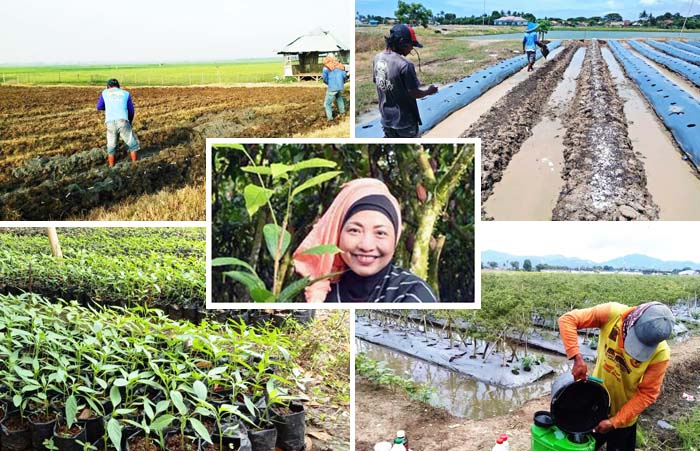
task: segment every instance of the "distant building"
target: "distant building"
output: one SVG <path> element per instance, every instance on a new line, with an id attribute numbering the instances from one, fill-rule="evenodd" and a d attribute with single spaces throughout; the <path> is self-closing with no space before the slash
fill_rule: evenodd
<path id="1" fill-rule="evenodd" d="M 517 16 L 504 16 L 494 21 L 494 25 L 515 26 L 525 26 L 529 23 L 527 20 L 521 17 Z"/>
<path id="2" fill-rule="evenodd" d="M 698 271 L 690 270 L 686 270 L 678 273 L 678 275 L 685 276 L 696 276 L 700 275 L 700 274 Z"/>
<path id="3" fill-rule="evenodd" d="M 296 38 L 277 53 L 284 56 L 283 77 L 294 77 L 300 80 L 318 80 L 322 79 L 323 59 L 328 54 L 334 54 L 337 59 L 345 64 L 349 64 L 350 49 L 347 45 L 329 31 L 318 29 Z"/>

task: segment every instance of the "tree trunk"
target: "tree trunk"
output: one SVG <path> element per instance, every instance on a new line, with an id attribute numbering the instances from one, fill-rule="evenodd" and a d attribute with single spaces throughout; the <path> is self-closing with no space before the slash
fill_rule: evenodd
<path id="1" fill-rule="evenodd" d="M 433 196 L 426 204 L 418 226 L 411 261 L 410 271 L 425 280 L 428 276 L 429 246 L 435 225 L 453 191 L 461 181 L 462 174 L 473 164 L 474 150 L 474 145 L 464 145 L 455 158 L 449 170 L 437 182 L 433 191 Z M 424 164 L 420 164 L 424 169 L 427 179 L 432 171 L 428 172 Z M 420 149 L 419 162 L 426 156 Z"/>
<path id="2" fill-rule="evenodd" d="M 60 245 L 58 236 L 55 227 L 47 227 L 47 233 L 53 257 L 61 259 L 63 256 Z"/>
<path id="3" fill-rule="evenodd" d="M 430 262 L 428 282 L 435 290 L 436 293 L 439 293 L 439 262 L 440 258 L 446 239 L 445 235 L 439 235 L 436 241 L 435 249 L 431 252 L 430 257 Z"/>

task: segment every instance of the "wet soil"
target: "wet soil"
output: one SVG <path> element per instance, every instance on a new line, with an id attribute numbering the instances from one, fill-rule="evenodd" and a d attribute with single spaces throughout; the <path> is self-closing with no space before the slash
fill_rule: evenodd
<path id="1" fill-rule="evenodd" d="M 285 137 L 328 127 L 323 105 L 325 90 L 319 87 L 266 87 L 244 88 L 204 87 L 180 88 L 130 88 L 136 107 L 134 130 L 140 142 L 139 162 L 132 168 L 124 145 L 117 155 L 117 164 L 114 169 L 107 168 L 103 116 L 94 109 L 101 88 L 1 86 L 0 91 L 0 122 L 2 129 L 0 140 L 0 219 L 21 220 L 61 219 L 84 212 L 97 206 L 109 205 L 128 196 L 157 192 L 166 187 L 178 188 L 192 183 L 203 184 L 205 168 L 205 137 Z"/>
<path id="2" fill-rule="evenodd" d="M 402 392 L 388 388 L 379 387 L 359 376 L 356 380 L 356 451 L 372 451 L 375 443 L 390 440 L 397 430 L 405 430 L 412 449 L 419 451 L 427 450 L 456 451 L 484 450 L 492 448 L 499 434 L 504 433 L 508 434 L 511 449 L 525 450 L 530 448 L 530 433 L 534 412 L 541 410 L 549 410 L 550 396 L 544 396 L 528 402 L 508 415 L 479 420 L 466 419 L 455 417 L 444 411 L 410 399 Z M 695 393 L 700 390 L 700 355 L 696 352 L 700 344 L 700 337 L 694 337 L 683 343 L 672 347 L 672 356 L 661 393 L 655 404 L 646 409 L 640 417 L 640 423 L 648 435 L 652 435 L 662 442 L 660 449 L 682 449 L 676 431 L 664 431 L 655 424 L 659 420 L 672 421 L 685 415 L 698 403 L 682 401 L 682 393 Z M 594 366 L 589 363 L 589 371 Z"/>
<path id="3" fill-rule="evenodd" d="M 493 192 L 494 183 L 499 182 L 513 155 L 519 151 L 522 145 L 532 134 L 532 128 L 540 119 L 540 113 L 554 90 L 561 80 L 578 47 L 578 43 L 569 43 L 564 50 L 546 65 L 536 70 L 524 81 L 515 87 L 474 124 L 462 133 L 461 137 L 480 137 L 482 141 L 482 205 Z"/>
<path id="4" fill-rule="evenodd" d="M 659 210 L 646 187 L 646 178 L 644 167 L 627 134 L 627 125 L 622 102 L 615 88 L 615 84 L 604 60 L 596 40 L 589 42 L 587 54 L 578 82 L 576 96 L 567 121 L 569 125 L 564 139 L 565 149 L 565 165 L 563 173 L 564 186 L 553 212 L 553 220 L 658 220 Z"/>
<path id="5" fill-rule="evenodd" d="M 494 188 L 494 193 L 484 205 L 485 214 L 497 220 L 550 220 L 563 183 L 561 177 L 564 161 L 564 146 L 563 141 L 564 129 L 563 118 L 569 108 L 574 95 L 576 84 L 586 52 L 585 48 L 579 48 L 575 54 L 561 81 L 552 94 L 545 108 L 542 120 L 532 128 L 532 136 L 524 142 L 519 152 L 514 155 L 503 175 L 502 179 Z M 528 186 L 525 191 L 522 186 Z"/>
<path id="6" fill-rule="evenodd" d="M 128 447 L 130 451 L 158 451 L 159 449 L 158 445 L 154 441 L 153 439 L 147 439 L 143 437 L 136 437 L 128 441 Z"/>
<path id="7" fill-rule="evenodd" d="M 170 434 L 166 439 L 166 449 L 170 451 L 196 451 L 198 448 L 198 443 L 190 438 L 185 437 L 184 442 L 184 447 L 181 439 L 181 435 L 179 434 Z M 218 446 L 215 448 L 218 449 Z"/>
<path id="8" fill-rule="evenodd" d="M 22 419 L 19 415 L 15 414 L 10 416 L 3 421 L 3 425 L 7 430 L 12 432 L 15 431 L 20 431 L 28 429 L 29 424 L 26 420 Z"/>
<path id="9" fill-rule="evenodd" d="M 628 133 L 634 149 L 642 155 L 647 179 L 647 187 L 659 209 L 659 220 L 700 220 L 700 203 L 696 201 L 700 196 L 700 179 L 694 167 L 683 159 L 683 154 L 670 133 L 646 101 L 634 82 L 626 77 L 623 70 L 609 50 L 606 48 L 601 50 L 615 83 L 619 95 L 624 102 L 624 111 L 627 122 Z M 682 86 L 681 81 L 673 80 L 686 91 L 689 86 Z"/>

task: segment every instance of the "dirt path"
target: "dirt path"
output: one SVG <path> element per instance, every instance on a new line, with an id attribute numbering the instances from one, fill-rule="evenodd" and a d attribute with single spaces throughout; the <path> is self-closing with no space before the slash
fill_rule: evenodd
<path id="1" fill-rule="evenodd" d="M 659 207 L 659 220 L 700 220 L 700 184 L 697 172 L 689 163 L 683 160 L 681 152 L 672 136 L 647 103 L 632 81 L 627 79 L 622 69 L 608 48 L 602 50 L 603 56 L 613 77 L 619 95 L 623 100 L 628 132 L 634 150 L 642 155 L 647 181 L 647 188 L 654 201 Z M 684 88 L 678 81 L 674 81 Z"/>
<path id="2" fill-rule="evenodd" d="M 627 133 L 627 126 L 622 101 L 617 94 L 613 80 L 601 54 L 598 42 L 594 40 L 589 45 L 586 59 L 578 83 L 576 97 L 567 122 L 569 126 L 564 139 L 567 148 L 565 152 L 564 187 L 553 213 L 553 220 L 658 220 L 659 210 L 646 187 L 646 177 L 643 164 L 635 153 Z"/>
<path id="3" fill-rule="evenodd" d="M 479 136 L 482 140 L 482 204 L 492 195 L 494 184 L 501 180 L 503 172 L 508 165 L 513 155 L 519 151 L 523 144 L 532 134 L 531 128 L 540 121 L 540 113 L 553 91 L 559 83 L 577 48 L 578 44 L 569 44 L 553 61 L 531 74 L 529 78 L 516 86 L 475 123 L 460 136 L 465 137 Z"/>
<path id="4" fill-rule="evenodd" d="M 470 127 L 483 115 L 493 107 L 496 102 L 507 94 L 515 87 L 529 78 L 531 74 L 527 72 L 527 67 L 523 69 L 505 80 L 485 93 L 465 107 L 453 113 L 433 128 L 423 135 L 423 137 L 434 138 L 449 138 L 461 135 L 464 131 Z M 563 47 L 559 47 L 552 52 L 548 59 L 542 59 L 537 62 L 534 69 L 539 70 L 556 60 L 557 56 L 565 49 Z"/>
<path id="5" fill-rule="evenodd" d="M 561 81 L 550 97 L 541 121 L 532 128 L 532 136 L 524 142 L 519 152 L 515 154 L 504 172 L 502 179 L 494 188 L 493 195 L 483 204 L 486 215 L 497 220 L 550 220 L 563 184 L 561 177 L 564 164 L 564 147 L 563 140 L 564 130 L 563 119 L 571 104 L 576 87 L 576 80 L 579 75 L 586 52 L 585 48 L 579 48 L 575 54 Z"/>
<path id="6" fill-rule="evenodd" d="M 509 415 L 481 420 L 473 420 L 455 417 L 442 410 L 411 400 L 402 392 L 381 388 L 361 378 L 356 378 L 356 451 L 372 451 L 375 443 L 391 439 L 396 431 L 402 429 L 406 430 L 412 448 L 416 451 L 462 451 L 490 449 L 500 433 L 508 433 L 511 449 L 525 450 L 530 449 L 530 429 L 534 412 L 541 410 L 549 410 L 549 395 L 529 401 Z M 688 413 L 693 404 L 682 401 L 681 395 L 685 392 L 697 393 L 700 382 L 700 354 L 696 351 L 700 345 L 700 337 L 694 337 L 679 345 L 673 345 L 671 363 L 665 379 L 663 390 L 657 402 L 645 411 L 640 418 L 640 423 L 647 434 L 653 434 L 664 445 L 657 449 L 678 449 L 679 442 L 676 432 L 662 430 L 656 426 L 657 419 L 672 421 Z"/>

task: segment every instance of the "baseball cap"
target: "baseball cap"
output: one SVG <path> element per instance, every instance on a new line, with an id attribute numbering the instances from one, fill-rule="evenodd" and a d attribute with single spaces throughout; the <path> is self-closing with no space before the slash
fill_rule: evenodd
<path id="1" fill-rule="evenodd" d="M 417 41 L 415 30 L 411 27 L 403 24 L 397 24 L 392 27 L 390 31 L 390 36 L 395 36 L 404 41 L 410 42 L 414 47 L 421 48 L 424 46 Z"/>
<path id="2" fill-rule="evenodd" d="M 650 359 L 655 351 L 659 343 L 665 340 L 671 335 L 675 321 L 672 313 L 667 306 L 659 303 L 654 303 L 646 308 L 627 333 L 624 343 L 624 347 L 626 352 L 637 361 L 646 361 Z M 636 307 L 641 309 L 644 305 Z"/>

